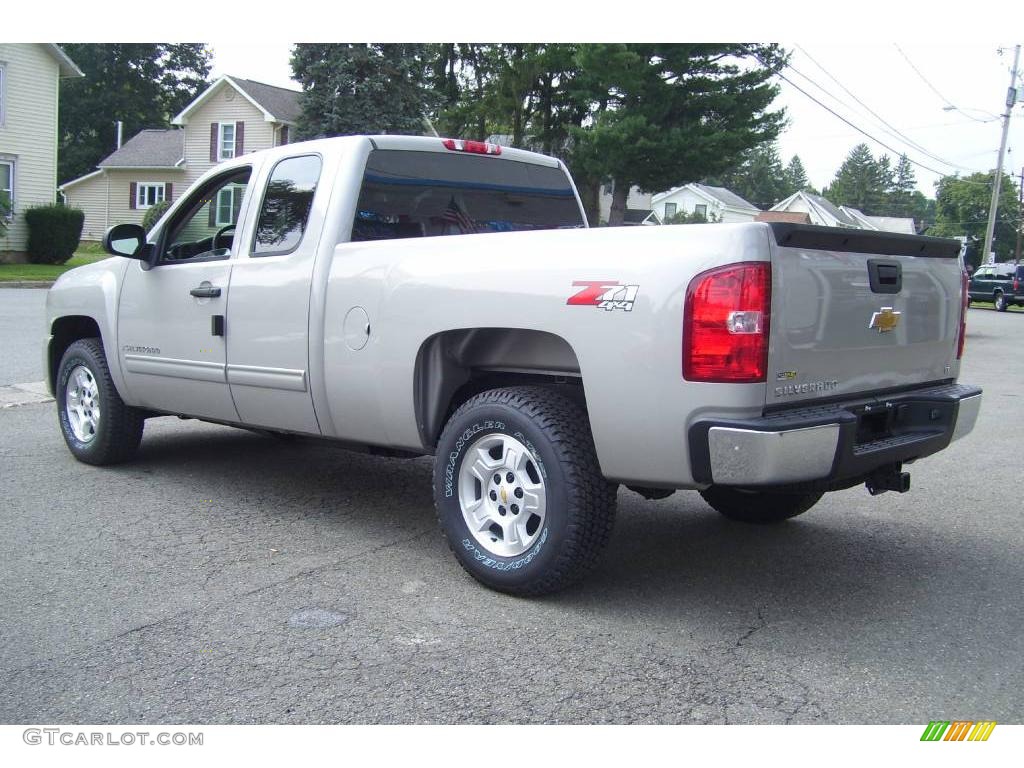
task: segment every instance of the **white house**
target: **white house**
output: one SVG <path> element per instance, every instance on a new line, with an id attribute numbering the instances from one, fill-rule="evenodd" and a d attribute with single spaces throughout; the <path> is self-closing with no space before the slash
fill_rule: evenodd
<path id="1" fill-rule="evenodd" d="M 651 205 L 663 222 L 680 213 L 691 215 L 696 213 L 704 216 L 710 221 L 718 221 L 726 223 L 751 222 L 761 210 L 726 188 L 693 183 L 653 195 Z"/>
<path id="2" fill-rule="evenodd" d="M 28 239 L 28 229 L 23 214 L 28 207 L 56 203 L 58 111 L 59 81 L 63 78 L 82 77 L 83 73 L 56 44 L 14 44 L 0 43 L 0 197 L 12 208 L 6 234 L 0 238 L 0 261 L 22 259 Z"/>
<path id="3" fill-rule="evenodd" d="M 141 223 L 147 209 L 162 201 L 171 201 L 207 170 L 223 160 L 243 154 L 289 143 L 292 131 L 300 113 L 299 92 L 235 77 L 223 76 L 201 93 L 170 122 L 178 128 L 143 130 L 99 163 L 96 171 L 63 184 L 60 189 L 68 205 L 80 208 L 85 212 L 83 240 L 100 240 L 109 226 L 119 223 Z M 240 200 L 218 200 L 217 210 L 230 219 Z M 227 187 L 221 194 L 232 195 L 232 189 Z"/>
<path id="4" fill-rule="evenodd" d="M 908 218 L 868 216 L 857 209 L 845 206 L 837 206 L 824 197 L 804 191 L 800 191 L 774 205 L 771 212 L 804 213 L 808 215 L 812 224 L 823 226 L 850 228 L 911 234 L 916 234 L 916 229 L 914 219 Z"/>

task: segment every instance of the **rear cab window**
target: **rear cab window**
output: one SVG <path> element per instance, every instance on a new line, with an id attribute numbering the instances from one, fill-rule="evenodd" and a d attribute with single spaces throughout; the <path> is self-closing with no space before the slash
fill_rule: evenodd
<path id="1" fill-rule="evenodd" d="M 436 152 L 375 149 L 370 153 L 365 170 L 350 240 L 356 241 L 584 227 L 584 218 L 568 176 L 561 168 L 493 157 Z"/>
<path id="2" fill-rule="evenodd" d="M 321 173 L 322 161 L 318 155 L 304 155 L 281 160 L 275 166 L 270 176 L 261 206 L 251 254 L 256 257 L 290 254 L 300 246 L 306 228 L 313 200 Z"/>

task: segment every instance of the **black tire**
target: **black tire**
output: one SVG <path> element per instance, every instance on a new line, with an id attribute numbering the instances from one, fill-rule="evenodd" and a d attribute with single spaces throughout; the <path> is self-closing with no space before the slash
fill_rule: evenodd
<path id="1" fill-rule="evenodd" d="M 452 550 L 462 567 L 482 584 L 499 591 L 520 596 L 536 596 L 564 589 L 593 569 L 610 538 L 614 522 L 617 486 L 601 476 L 585 409 L 565 395 L 547 388 L 523 386 L 485 391 L 468 400 L 449 418 L 438 443 L 434 473 L 434 497 L 440 525 Z M 460 470 L 471 447 L 489 436 L 509 436 L 525 447 L 535 473 L 542 478 L 546 497 L 545 516 L 532 533 L 536 538 L 528 549 L 508 558 L 484 549 L 466 523 L 459 496 Z"/>
<path id="2" fill-rule="evenodd" d="M 718 512 L 729 519 L 745 523 L 764 524 L 778 523 L 804 513 L 816 504 L 824 494 L 820 493 L 779 493 L 764 491 L 748 491 L 726 487 L 712 486 L 700 492 L 705 501 Z"/>
<path id="3" fill-rule="evenodd" d="M 997 291 L 994 295 L 993 303 L 996 311 L 1003 312 L 1007 311 L 1008 307 L 1008 304 L 1004 294 L 1000 291 Z"/>
<path id="4" fill-rule="evenodd" d="M 80 339 L 70 345 L 63 355 L 57 375 L 56 398 L 59 422 L 62 434 L 71 452 L 80 462 L 96 465 L 114 464 L 129 460 L 137 453 L 144 427 L 144 413 L 123 403 L 113 384 L 100 338 Z M 67 392 L 71 375 L 79 367 L 85 368 L 91 381 L 95 383 L 95 400 L 99 406 L 98 422 L 90 438 L 83 440 L 76 435 L 69 416 Z"/>

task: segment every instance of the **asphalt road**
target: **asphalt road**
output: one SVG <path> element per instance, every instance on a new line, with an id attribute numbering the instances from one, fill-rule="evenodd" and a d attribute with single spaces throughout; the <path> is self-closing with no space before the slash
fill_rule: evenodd
<path id="1" fill-rule="evenodd" d="M 149 421 L 139 460 L 122 468 L 98 469 L 74 462 L 58 435 L 52 403 L 0 409 L 0 722 L 172 723 L 535 722 L 586 723 L 924 723 L 938 719 L 1024 721 L 1024 542 L 1019 478 L 1024 316 L 972 308 L 964 380 L 987 388 L 978 429 L 950 450 L 912 467 L 913 491 L 872 498 L 862 488 L 829 495 L 805 516 L 773 528 L 750 527 L 724 520 L 690 492 L 652 503 L 622 490 L 615 537 L 600 570 L 580 587 L 546 600 L 521 600 L 486 591 L 464 574 L 447 551 L 434 520 L 429 462 L 370 458 L 311 441 L 283 442 L 221 427 L 167 418 Z"/>
<path id="2" fill-rule="evenodd" d="M 42 346 L 46 335 L 45 310 L 46 289 L 9 289 L 0 287 L 0 382 L 0 386 L 43 380 Z"/>

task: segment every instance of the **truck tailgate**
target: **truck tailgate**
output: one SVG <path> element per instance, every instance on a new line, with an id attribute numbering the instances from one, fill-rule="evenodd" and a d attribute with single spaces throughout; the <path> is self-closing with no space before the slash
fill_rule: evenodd
<path id="1" fill-rule="evenodd" d="M 772 224 L 772 307 L 766 395 L 766 406 L 771 407 L 950 380 L 958 374 L 957 345 L 962 310 L 962 272 L 957 241 L 908 235 L 785 224 Z"/>

